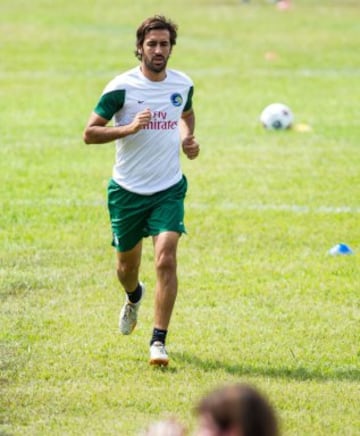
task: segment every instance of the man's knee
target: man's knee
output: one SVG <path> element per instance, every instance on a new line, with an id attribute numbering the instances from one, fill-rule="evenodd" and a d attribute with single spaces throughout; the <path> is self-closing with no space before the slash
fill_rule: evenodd
<path id="1" fill-rule="evenodd" d="M 174 252 L 167 252 L 165 251 L 158 254 L 156 261 L 156 267 L 157 271 L 175 271 L 177 262 L 176 257 L 176 253 Z"/>
<path id="2" fill-rule="evenodd" d="M 116 265 L 116 270 L 118 275 L 121 276 L 125 276 L 133 274 L 139 271 L 139 263 L 137 262 L 133 262 L 125 260 L 124 261 L 119 259 L 118 258 Z"/>

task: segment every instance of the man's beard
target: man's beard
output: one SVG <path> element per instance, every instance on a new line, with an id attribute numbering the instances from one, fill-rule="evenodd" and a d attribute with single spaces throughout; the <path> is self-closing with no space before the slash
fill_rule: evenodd
<path id="1" fill-rule="evenodd" d="M 166 69 L 168 58 L 161 56 L 161 58 L 163 62 L 158 64 L 153 62 L 155 61 L 153 60 L 160 59 L 160 57 L 158 57 L 154 56 L 154 57 L 150 59 L 150 58 L 144 56 L 143 61 L 147 69 L 153 72 L 154 73 L 160 73 L 164 71 Z"/>

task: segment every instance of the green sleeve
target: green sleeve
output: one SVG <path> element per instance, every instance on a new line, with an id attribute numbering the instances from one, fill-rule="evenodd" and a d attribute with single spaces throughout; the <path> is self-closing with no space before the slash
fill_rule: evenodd
<path id="1" fill-rule="evenodd" d="M 194 91 L 194 87 L 192 85 L 189 90 L 189 91 L 186 103 L 183 110 L 184 112 L 190 110 L 192 107 L 192 99 Z"/>
<path id="2" fill-rule="evenodd" d="M 123 107 L 125 99 L 125 90 L 116 90 L 109 92 L 102 95 L 94 110 L 98 115 L 108 120 L 112 119 L 113 115 L 117 112 Z"/>

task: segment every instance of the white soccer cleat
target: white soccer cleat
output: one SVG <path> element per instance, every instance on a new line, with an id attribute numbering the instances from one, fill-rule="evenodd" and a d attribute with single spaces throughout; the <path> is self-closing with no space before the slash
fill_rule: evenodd
<path id="1" fill-rule="evenodd" d="M 136 303 L 131 303 L 126 295 L 126 301 L 122 308 L 120 312 L 119 321 L 119 329 L 123 335 L 130 335 L 134 329 L 137 323 L 137 314 L 145 293 L 145 289 L 144 285 L 140 281 L 140 285 L 142 289 L 142 295 L 140 300 Z"/>
<path id="2" fill-rule="evenodd" d="M 169 358 L 165 347 L 163 343 L 158 341 L 155 341 L 150 347 L 150 364 L 152 365 L 163 366 L 167 366 L 169 362 Z"/>

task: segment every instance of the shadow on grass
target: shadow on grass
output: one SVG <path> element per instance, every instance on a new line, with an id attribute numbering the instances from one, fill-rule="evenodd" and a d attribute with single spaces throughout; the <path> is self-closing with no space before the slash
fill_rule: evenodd
<path id="1" fill-rule="evenodd" d="M 276 367 L 264 365 L 251 366 L 244 363 L 228 363 L 217 360 L 202 359 L 197 356 L 186 353 L 179 353 L 173 352 L 172 355 L 174 362 L 181 362 L 191 366 L 198 367 L 204 371 L 225 370 L 228 374 L 241 376 L 245 375 L 252 376 L 263 376 L 275 378 L 283 378 L 303 381 L 308 380 L 314 380 L 325 381 L 338 380 L 351 381 L 355 382 L 360 380 L 360 368 L 349 368 L 308 368 L 301 366 L 296 367 L 286 366 L 282 366 Z"/>

